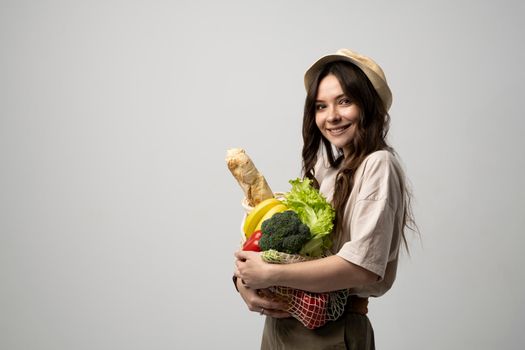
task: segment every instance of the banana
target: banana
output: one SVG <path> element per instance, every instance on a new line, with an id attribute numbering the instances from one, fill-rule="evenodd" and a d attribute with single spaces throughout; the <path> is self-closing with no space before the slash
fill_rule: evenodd
<path id="1" fill-rule="evenodd" d="M 254 207 L 254 208 L 247 216 L 244 224 L 243 231 L 248 239 L 254 231 L 263 216 L 272 208 L 277 205 L 282 203 L 277 199 L 272 197 L 264 200 Z"/>
<path id="2" fill-rule="evenodd" d="M 274 214 L 282 212 L 288 210 L 288 208 L 286 205 L 282 204 L 278 204 L 274 206 L 261 218 L 254 231 L 260 230 L 263 222 L 268 219 L 271 218 Z"/>

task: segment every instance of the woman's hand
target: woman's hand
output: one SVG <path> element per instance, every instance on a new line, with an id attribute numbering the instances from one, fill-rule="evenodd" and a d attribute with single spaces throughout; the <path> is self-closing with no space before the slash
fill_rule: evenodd
<path id="1" fill-rule="evenodd" d="M 255 312 L 276 318 L 286 318 L 291 316 L 288 312 L 284 311 L 288 305 L 286 301 L 278 299 L 272 292 L 267 289 L 257 290 L 252 289 L 244 285 L 238 277 L 237 282 L 237 287 L 241 296 L 247 305 L 249 310 Z"/>
<path id="2" fill-rule="evenodd" d="M 237 251 L 234 256 L 237 258 L 235 276 L 241 281 L 243 285 L 252 289 L 263 289 L 274 285 L 271 280 L 272 275 L 271 271 L 271 264 L 264 262 L 261 258 L 260 253 L 248 251 Z"/>

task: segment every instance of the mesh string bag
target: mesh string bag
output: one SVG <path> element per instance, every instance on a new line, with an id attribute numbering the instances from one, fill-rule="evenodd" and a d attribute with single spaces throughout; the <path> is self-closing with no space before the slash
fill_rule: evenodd
<path id="1" fill-rule="evenodd" d="M 315 293 L 287 287 L 279 286 L 274 286 L 269 289 L 278 296 L 287 300 L 289 304 L 287 311 L 304 325 L 307 329 L 314 329 L 322 326 L 329 321 L 333 321 L 337 319 L 343 314 L 349 293 L 347 289 L 337 291 L 322 293 Z M 316 258 L 307 257 L 295 254 L 289 254 L 280 252 L 273 250 L 262 251 L 262 259 L 267 263 L 286 264 L 312 260 Z"/>

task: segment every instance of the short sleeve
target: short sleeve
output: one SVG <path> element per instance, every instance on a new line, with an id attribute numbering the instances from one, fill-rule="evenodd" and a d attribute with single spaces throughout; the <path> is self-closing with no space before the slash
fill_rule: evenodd
<path id="1" fill-rule="evenodd" d="M 399 237 L 399 224 L 402 217 L 402 186 L 400 180 L 399 167 L 389 152 L 378 152 L 364 162 L 360 179 L 354 185 L 353 191 L 358 191 L 352 196 L 353 202 L 347 208 L 343 224 L 349 235 L 350 240 L 343 244 L 337 255 L 376 274 L 382 279 L 389 261 L 397 256 Z"/>
<path id="2" fill-rule="evenodd" d="M 394 213 L 385 200 L 362 200 L 356 203 L 350 225 L 350 229 L 352 233 L 352 239 L 344 244 L 337 255 L 376 274 L 382 279 L 387 265 L 394 226 Z"/>

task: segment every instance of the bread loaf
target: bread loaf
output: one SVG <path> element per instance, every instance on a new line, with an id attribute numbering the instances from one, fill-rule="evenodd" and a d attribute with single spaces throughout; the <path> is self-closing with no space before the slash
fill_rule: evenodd
<path id="1" fill-rule="evenodd" d="M 244 149 L 238 148 L 227 149 L 226 159 L 227 165 L 232 174 L 238 182 L 242 189 L 250 206 L 255 206 L 263 200 L 273 197 L 273 193 L 264 177 L 257 169 L 250 158 L 246 153 Z"/>

